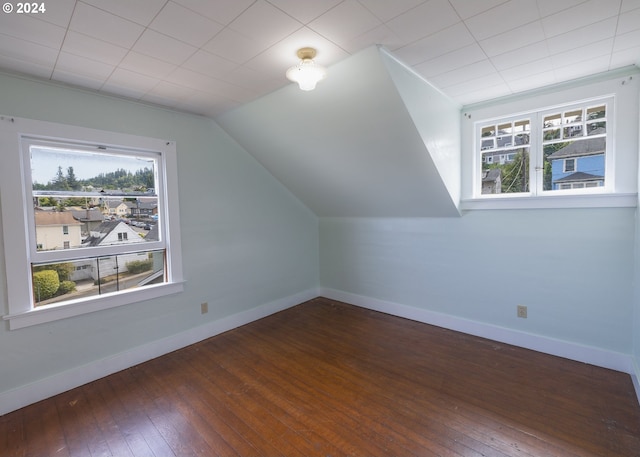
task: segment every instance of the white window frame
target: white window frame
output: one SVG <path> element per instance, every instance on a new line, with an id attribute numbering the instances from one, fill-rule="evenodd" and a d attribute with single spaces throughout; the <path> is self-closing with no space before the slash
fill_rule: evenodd
<path id="1" fill-rule="evenodd" d="M 575 172 L 577 163 L 577 159 L 575 158 L 571 158 L 567 159 L 563 159 L 563 172 L 566 173 Z M 572 165 L 571 169 L 569 170 L 567 166 L 568 163 L 571 163 Z"/>
<path id="2" fill-rule="evenodd" d="M 165 140 L 7 116 L 0 116 L 0 149 L 3 153 L 3 164 L 0 170 L 0 189 L 2 200 L 2 216 L 9 310 L 3 319 L 8 321 L 11 330 L 39 324 L 156 298 L 183 291 L 182 259 L 180 241 L 180 223 L 178 202 L 177 155 L 175 142 Z M 52 255 L 44 253 L 36 253 L 33 226 L 30 193 L 30 169 L 26 163 L 21 144 L 25 138 L 38 138 L 66 143 L 74 143 L 95 145 L 101 148 L 137 151 L 152 151 L 160 153 L 162 164 L 163 196 L 160 200 L 164 223 L 160 226 L 166 252 L 166 282 L 159 284 L 83 298 L 34 308 L 31 283 L 31 265 L 34 256 Z M 153 250 L 151 244 L 143 249 Z"/>
<path id="3" fill-rule="evenodd" d="M 614 154 L 612 144 L 614 140 L 615 120 L 614 116 L 615 106 L 615 95 L 609 95 L 601 97 L 554 106 L 521 113 L 476 121 L 474 125 L 474 139 L 473 144 L 474 150 L 473 199 L 508 199 L 530 197 L 550 197 L 560 195 L 602 194 L 611 193 L 615 186 L 613 168 Z M 607 135 L 605 157 L 605 185 L 599 187 L 562 189 L 552 190 L 543 190 L 544 179 L 543 170 L 544 163 L 542 134 L 544 116 L 557 111 L 565 112 L 573 109 L 601 105 L 606 105 Z M 482 139 L 481 134 L 482 128 L 488 125 L 514 122 L 530 118 L 529 169 L 529 192 L 493 194 L 482 194 L 481 176 L 482 164 L 482 155 L 487 153 L 486 149 L 481 148 Z M 587 139 L 587 135 L 579 138 Z"/>
<path id="4" fill-rule="evenodd" d="M 489 103 L 485 106 L 475 107 L 461 113 L 465 127 L 463 131 L 463 156 L 467 158 L 466 165 L 463 169 L 462 196 L 460 204 L 460 210 L 552 208 L 633 207 L 637 207 L 637 193 L 632 183 L 637 181 L 630 171 L 633 167 L 621 167 L 616 161 L 635 163 L 628 149 L 634 140 L 633 130 L 630 130 L 630 120 L 634 116 L 633 98 L 624 95 L 630 90 L 637 91 L 635 81 L 628 77 L 621 82 L 617 80 L 595 81 L 594 86 L 607 88 L 595 97 L 569 97 L 552 92 L 535 97 L 505 102 L 502 109 L 499 104 Z M 478 171 L 482 166 L 482 151 L 478 140 L 480 135 L 480 124 L 507 121 L 534 114 L 540 115 L 540 120 L 531 119 L 540 129 L 543 115 L 553 110 L 568 110 L 573 106 L 596 105 L 604 101 L 611 104 L 607 106 L 607 150 L 605 158 L 605 178 L 603 186 L 575 189 L 542 191 L 544 175 L 542 137 L 532 131 L 531 142 L 531 153 L 537 155 L 538 162 L 530 162 L 530 189 L 541 189 L 537 193 L 533 192 L 493 195 L 481 194 L 481 176 Z M 584 93 L 586 89 L 581 88 L 566 90 L 566 92 Z M 625 145 L 622 151 L 616 151 L 618 143 Z M 555 99 L 562 99 L 561 103 L 547 103 Z M 620 112 L 626 114 L 619 119 Z M 543 101 L 536 104 L 538 98 Z"/>

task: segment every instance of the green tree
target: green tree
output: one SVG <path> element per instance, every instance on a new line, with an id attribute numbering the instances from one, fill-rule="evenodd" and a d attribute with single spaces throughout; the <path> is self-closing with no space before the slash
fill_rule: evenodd
<path id="1" fill-rule="evenodd" d="M 58 166 L 58 169 L 56 175 L 51 183 L 50 190 L 71 190 L 68 184 L 67 179 L 64 174 L 61 166 Z"/>
<path id="2" fill-rule="evenodd" d="M 64 200 L 64 206 L 79 206 L 81 207 L 86 206 L 86 202 L 85 198 L 81 197 L 73 197 Z"/>
<path id="3" fill-rule="evenodd" d="M 502 193 L 508 193 L 529 192 L 529 155 L 525 149 L 521 149 L 516 155 L 513 161 L 507 164 L 502 167 L 501 181 Z"/>
<path id="4" fill-rule="evenodd" d="M 38 206 L 43 207 L 50 207 L 57 206 L 58 202 L 54 198 L 45 196 L 43 197 L 38 197 Z"/>
<path id="5" fill-rule="evenodd" d="M 66 178 L 67 186 L 72 190 L 80 190 L 82 186 L 80 182 L 77 179 L 72 166 L 67 167 L 67 173 Z"/>

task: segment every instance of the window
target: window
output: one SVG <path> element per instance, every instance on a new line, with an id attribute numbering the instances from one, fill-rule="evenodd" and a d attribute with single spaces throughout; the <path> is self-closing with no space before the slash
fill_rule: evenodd
<path id="1" fill-rule="evenodd" d="M 563 172 L 565 173 L 574 172 L 575 170 L 575 163 L 576 159 L 564 159 L 564 163 Z"/>
<path id="2" fill-rule="evenodd" d="M 612 188 L 610 168 L 612 151 L 609 146 L 608 133 L 611 129 L 613 121 L 613 97 L 600 99 L 488 121 L 476 122 L 476 168 L 474 197 L 537 196 L 572 193 L 585 193 L 602 192 Z"/>
<path id="3" fill-rule="evenodd" d="M 27 120 L 1 118 L 0 123 L 0 144 L 7 153 L 8 161 L 2 172 L 2 196 L 13 195 L 2 200 L 5 247 L 8 239 L 13 240 L 6 258 L 13 260 L 7 267 L 10 313 L 6 317 L 12 329 L 157 297 L 182 290 L 182 277 L 180 261 L 175 146 L 173 142 Z M 130 207 L 137 204 L 154 209 L 154 218 L 131 214 Z M 21 176 L 8 170 L 22 170 Z"/>
<path id="4" fill-rule="evenodd" d="M 480 141 L 483 167 L 481 171 L 482 179 L 481 194 L 496 194 L 518 192 L 527 192 L 529 188 L 529 178 L 528 174 L 531 125 L 530 119 L 524 118 L 503 121 L 484 125 L 480 128 Z M 497 185 L 499 180 L 502 185 Z"/>

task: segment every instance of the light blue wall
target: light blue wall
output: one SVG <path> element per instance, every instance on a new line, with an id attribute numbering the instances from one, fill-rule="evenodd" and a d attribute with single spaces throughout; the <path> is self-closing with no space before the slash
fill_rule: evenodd
<path id="1" fill-rule="evenodd" d="M 195 329 L 204 324 L 317 287 L 318 273 L 318 223 L 316 217 L 211 120 L 173 112 L 91 93 L 0 74 L 0 114 L 55 122 L 173 140 L 177 140 L 179 188 L 185 291 L 180 294 L 13 331 L 8 331 L 6 322 L 0 322 L 0 394 L 52 375 L 76 368 L 166 337 Z M 4 258 L 4 248 L 0 249 L 0 311 L 8 312 L 5 268 L 11 268 L 11 259 Z M 200 302 L 209 302 L 209 314 L 200 314 Z M 12 196 L 0 195 L 0 202 Z"/>
<path id="2" fill-rule="evenodd" d="M 629 208 L 606 209 L 473 211 L 458 219 L 360 219 L 324 218 L 320 220 L 321 286 L 362 296 L 413 307 L 564 341 L 630 354 L 632 346 L 633 254 L 635 211 Z M 528 319 L 516 318 L 517 304 L 527 305 Z"/>
<path id="3" fill-rule="evenodd" d="M 634 280 L 636 225 L 635 208 L 541 209 L 467 211 L 460 219 L 388 219 L 320 218 L 320 284 L 324 288 L 383 303 L 388 309 L 400 309 L 395 304 L 411 308 L 514 332 L 528 341 L 544 339 L 550 345 L 598 348 L 608 354 L 617 353 L 626 361 L 634 348 L 634 329 L 640 328 L 637 310 L 634 323 Z M 609 94 L 616 93 L 615 173 L 617 192 L 636 192 L 638 185 L 638 85 L 635 70 L 632 75 L 622 74 L 571 83 L 516 97 L 463 108 L 462 139 L 462 197 L 473 197 L 474 122 Z M 520 304 L 528 306 L 528 319 L 518 319 L 515 308 Z M 636 354 L 640 354 L 640 344 L 636 336 Z"/>

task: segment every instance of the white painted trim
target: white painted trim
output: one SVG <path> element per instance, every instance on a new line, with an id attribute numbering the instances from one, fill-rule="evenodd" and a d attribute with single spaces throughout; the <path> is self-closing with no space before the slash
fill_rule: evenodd
<path id="1" fill-rule="evenodd" d="M 502 196 L 471 199 L 463 199 L 460 204 L 460 210 L 500 210 L 525 209 L 566 208 L 597 208 L 620 207 L 637 207 L 638 199 L 638 193 L 610 193 L 606 194 L 588 193 L 584 193 L 583 195 L 573 194 L 541 196 L 531 196 L 513 197 L 501 195 Z"/>
<path id="2" fill-rule="evenodd" d="M 552 338 L 519 331 L 436 312 L 341 291 L 327 288 L 320 288 L 319 292 L 321 296 L 377 311 L 441 327 L 548 354 L 623 372 L 633 375 L 633 361 L 630 355 Z"/>
<path id="3" fill-rule="evenodd" d="M 0 416 L 28 405 L 80 386 L 109 375 L 198 342 L 302 303 L 318 296 L 318 289 L 310 289 L 305 291 L 279 299 L 239 313 L 219 319 L 181 333 L 148 343 L 85 365 L 73 368 L 63 372 L 5 392 L 0 393 Z"/>
<path id="4" fill-rule="evenodd" d="M 636 359 L 632 357 L 632 369 L 631 376 L 633 384 L 639 404 L 640 404 L 640 367 Z"/>
<path id="5" fill-rule="evenodd" d="M 60 304 L 34 308 L 24 312 L 2 316 L 2 319 L 9 321 L 9 329 L 13 330 L 71 317 L 120 306 L 127 305 L 182 292 L 184 288 L 184 282 L 177 283 L 165 283 L 123 291 L 69 301 Z"/>
<path id="6" fill-rule="evenodd" d="M 638 379 L 638 376 L 634 374 L 632 374 L 631 377 L 636 394 L 639 403 L 640 405 L 640 383 Z"/>

